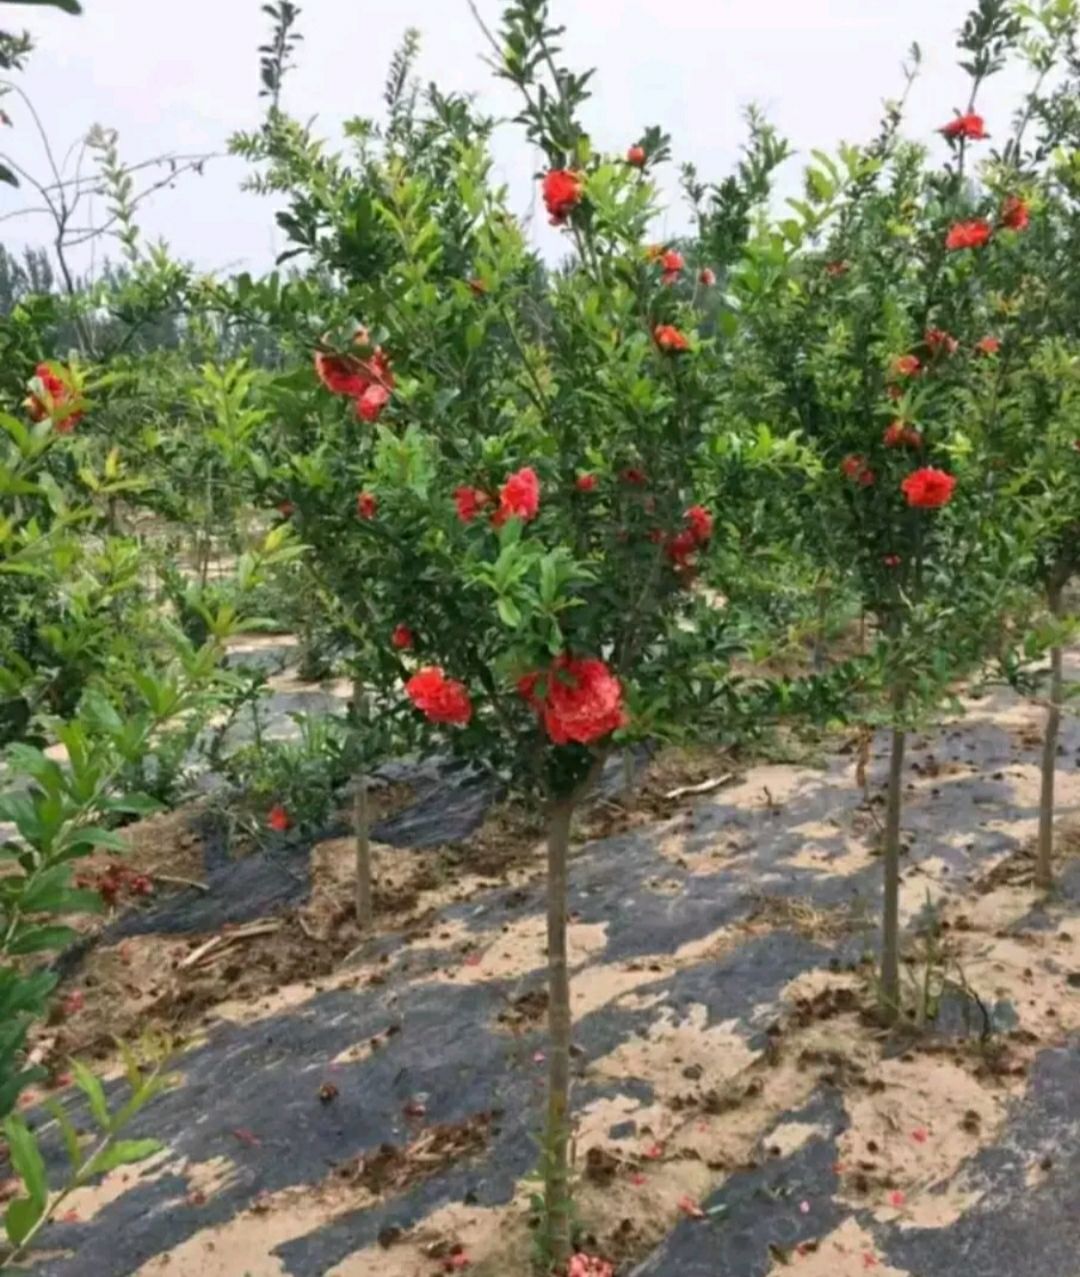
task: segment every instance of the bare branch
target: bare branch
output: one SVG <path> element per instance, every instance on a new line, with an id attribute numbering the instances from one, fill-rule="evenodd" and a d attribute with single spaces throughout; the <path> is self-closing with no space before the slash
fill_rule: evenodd
<path id="1" fill-rule="evenodd" d="M 65 240 L 65 247 L 78 247 L 101 235 L 105 235 L 114 224 L 120 219 L 114 214 L 98 227 L 90 228 L 70 228 L 70 235 Z M 141 191 L 131 199 L 129 206 L 132 210 L 154 193 L 171 185 L 179 177 L 196 169 L 199 162 L 193 162 L 192 164 L 181 166 L 173 173 Z"/>
<path id="2" fill-rule="evenodd" d="M 49 139 L 37 111 L 28 95 L 16 82 L 6 80 L 0 82 L 7 90 L 15 93 L 23 102 L 31 116 L 41 139 L 46 156 L 56 182 L 61 183 L 61 173 L 56 162 Z"/>

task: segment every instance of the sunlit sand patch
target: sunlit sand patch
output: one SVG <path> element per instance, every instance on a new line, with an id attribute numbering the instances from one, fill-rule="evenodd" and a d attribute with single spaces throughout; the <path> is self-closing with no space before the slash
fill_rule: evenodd
<path id="1" fill-rule="evenodd" d="M 797 1152 L 813 1139 L 826 1136 L 828 1132 L 824 1125 L 794 1121 L 782 1122 L 764 1137 L 764 1146 L 771 1157 L 786 1158 Z"/>
<path id="2" fill-rule="evenodd" d="M 625 964 L 620 965 L 608 964 L 586 967 L 574 973 L 571 983 L 571 1007 L 576 1021 L 604 1006 L 617 1002 L 621 1005 L 627 1005 L 626 996 L 646 986 L 660 981 L 676 967 L 671 957 L 652 965 L 634 964 L 635 970 Z M 651 1000 L 650 1005 L 662 999 L 664 995 L 661 991 Z M 651 970 L 654 965 L 662 966 L 662 971 Z"/>
<path id="3" fill-rule="evenodd" d="M 252 1000 L 235 999 L 220 1002 L 207 1013 L 209 1020 L 245 1025 L 272 1018 L 287 1012 L 294 1012 L 320 995 L 328 991 L 362 986 L 374 968 L 354 968 L 344 968 L 331 974 L 319 977 L 317 981 L 307 980 L 283 985 Z"/>
<path id="4" fill-rule="evenodd" d="M 74 1190 L 64 1201 L 63 1213 L 72 1213 L 81 1222 L 87 1222 L 93 1219 L 105 1208 L 121 1198 L 134 1187 L 145 1185 L 176 1171 L 175 1163 L 170 1164 L 173 1154 L 166 1148 L 137 1165 L 121 1167 L 109 1172 L 96 1183 Z"/>
<path id="5" fill-rule="evenodd" d="M 823 836 L 821 843 L 817 844 L 811 842 L 784 860 L 784 868 L 808 869 L 835 876 L 850 877 L 878 861 L 867 843 L 844 835 L 841 840 L 843 849 L 837 853 L 836 847 L 827 845 Z M 832 828 L 831 833 L 834 843 L 838 832 Z M 824 829 L 824 826 L 814 825 L 815 829 Z"/>
<path id="6" fill-rule="evenodd" d="M 489 1208 L 453 1204 L 439 1208 L 429 1215 L 414 1229 L 388 1249 L 377 1245 L 358 1250 L 327 1272 L 324 1277 L 416 1277 L 428 1277 L 438 1269 L 438 1263 L 431 1258 L 433 1246 L 448 1255 L 457 1246 L 469 1261 L 467 1273 L 472 1277 L 515 1277 L 528 1271 L 530 1244 L 525 1197 L 519 1193 L 519 1198 L 508 1206 Z M 239 1269 L 229 1277 L 237 1277 L 244 1269 Z"/>
<path id="7" fill-rule="evenodd" d="M 505 931 L 494 933 L 494 937 L 478 937 L 476 949 L 478 960 L 465 960 L 451 969 L 441 971 L 432 978 L 444 982 L 467 985 L 520 977 L 533 971 L 546 968 L 547 925 L 542 915 L 532 915 L 510 923 Z M 568 956 L 571 970 L 603 951 L 607 943 L 607 924 L 571 923 L 567 929 Z"/>
<path id="8" fill-rule="evenodd" d="M 801 999 L 812 999 L 832 989 L 860 989 L 863 984 L 862 979 L 854 973 L 833 971 L 827 968 L 812 968 L 797 975 L 781 990 L 780 1001 L 789 1005 Z"/>
<path id="9" fill-rule="evenodd" d="M 735 1020 L 708 1026 L 708 1008 L 697 1003 L 689 1008 L 685 1018 L 677 1019 L 670 1007 L 661 1011 L 643 1037 L 631 1038 L 592 1066 L 595 1074 L 617 1078 L 636 1078 L 650 1081 L 660 1094 L 685 1091 L 684 1073 L 687 1068 L 699 1070 L 694 1084 L 704 1090 L 719 1088 L 749 1065 L 757 1056 L 737 1030 Z"/>
<path id="10" fill-rule="evenodd" d="M 805 1246 L 794 1259 L 798 1277 L 865 1277 L 869 1269 L 877 1277 L 910 1277 L 909 1273 L 886 1264 L 880 1254 L 871 1235 L 857 1224 L 855 1220 L 850 1219 L 818 1242 L 815 1250 Z M 787 1262 L 776 1260 L 769 1271 L 769 1277 L 782 1273 L 786 1274 L 794 1270 Z"/>
<path id="11" fill-rule="evenodd" d="M 331 1221 L 335 1212 L 311 1193 L 288 1190 L 262 1199 L 259 1210 L 247 1210 L 223 1224 L 196 1232 L 174 1249 L 146 1261 L 132 1277 L 224 1277 L 288 1277 L 288 1270 L 281 1259 L 271 1254 L 275 1248 L 301 1237 Z"/>
<path id="12" fill-rule="evenodd" d="M 955 894 L 960 885 L 947 862 L 940 857 L 932 856 L 922 861 L 917 865 L 902 871 L 900 885 L 899 917 L 901 928 L 907 928 L 928 909 L 937 910 Z"/>
<path id="13" fill-rule="evenodd" d="M 952 1226 L 983 1199 L 984 1194 L 981 1190 L 966 1186 L 962 1182 L 946 1185 L 940 1190 L 919 1193 L 905 1203 L 900 1211 L 878 1211 L 878 1218 L 886 1218 L 892 1213 L 903 1231 L 920 1229 L 935 1230 Z"/>
<path id="14" fill-rule="evenodd" d="M 956 901 L 955 912 L 958 918 L 964 918 L 965 927 L 991 935 L 999 931 L 1007 930 L 1031 911 L 1033 901 L 1031 887 L 1023 888 L 1004 886 L 981 895 Z"/>
<path id="15" fill-rule="evenodd" d="M 854 1207 L 874 1206 L 882 1219 L 903 1219 L 920 1191 L 949 1181 L 976 1151 L 996 1141 L 1006 1119 L 1007 1093 L 986 1088 L 966 1069 L 943 1055 L 912 1054 L 909 1058 L 883 1060 L 874 1072 L 874 1087 L 848 1091 L 844 1097 L 851 1124 L 838 1141 L 838 1158 L 843 1168 L 840 1197 Z M 929 1215 L 936 1204 L 928 1201 L 925 1209 Z M 963 1201 L 954 1209 L 963 1210 Z"/>
<path id="16" fill-rule="evenodd" d="M 574 1138 L 579 1157 L 583 1156 L 592 1147 L 602 1147 L 628 1157 L 639 1157 L 651 1148 L 662 1147 L 677 1126 L 676 1115 L 663 1104 L 648 1104 L 630 1095 L 618 1095 L 613 1097 L 604 1097 L 592 1102 L 577 1115 L 574 1128 Z M 621 1137 L 613 1137 L 610 1130 L 633 1122 L 633 1131 Z"/>
<path id="17" fill-rule="evenodd" d="M 1066 1033 L 1080 1028 L 1080 999 L 1067 982 L 1067 970 L 1076 951 L 1075 941 L 1062 941 L 1055 933 L 1034 938 L 999 936 L 976 947 L 977 937 L 963 939 L 973 947 L 970 956 L 962 953 L 960 960 L 966 979 L 984 1001 L 1010 1003 L 1017 1013 L 1021 1028 L 1036 1035 L 1042 1044 L 1058 1041 Z"/>
<path id="18" fill-rule="evenodd" d="M 787 764 L 773 764 L 754 767 L 743 778 L 722 790 L 721 798 L 722 804 L 749 809 L 778 810 L 801 791 L 810 787 L 820 787 L 823 782 L 823 772 Z"/>

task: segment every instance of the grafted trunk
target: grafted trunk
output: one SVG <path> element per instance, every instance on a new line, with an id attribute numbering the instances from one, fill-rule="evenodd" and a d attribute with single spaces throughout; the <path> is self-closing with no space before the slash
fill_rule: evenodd
<path id="1" fill-rule="evenodd" d="M 546 1253 L 555 1265 L 565 1265 L 571 1257 L 571 1213 L 569 1171 L 569 1108 L 571 1017 L 566 925 L 569 840 L 575 801 L 570 798 L 555 803 L 551 809 L 547 840 L 548 905 L 547 924 L 549 991 L 548 1098 L 544 1150 Z"/>
<path id="2" fill-rule="evenodd" d="M 1056 767 L 1064 688 L 1062 646 L 1056 645 L 1051 651 L 1049 699 L 1043 745 L 1038 840 L 1035 880 L 1038 889 L 1049 890 L 1053 885 L 1053 865 Z M 1061 616 L 1063 587 L 1053 584 L 1048 591 L 1048 602 L 1050 611 L 1055 620 Z"/>
<path id="3" fill-rule="evenodd" d="M 884 884 L 881 984 L 883 1008 L 888 1022 L 894 1022 L 900 1011 L 899 929 L 900 836 L 903 801 L 903 774 L 906 740 L 906 732 L 898 722 L 904 703 L 903 693 L 898 690 L 893 696 L 894 723 L 891 734 L 890 761 L 883 856 Z"/>
<path id="4" fill-rule="evenodd" d="M 373 888 L 370 841 L 370 826 L 367 775 L 361 770 L 354 778 L 353 822 L 355 846 L 355 909 L 357 925 L 361 931 L 368 931 L 373 923 Z M 352 710 L 354 731 L 361 734 L 366 724 L 366 698 L 362 683 L 354 679 Z"/>

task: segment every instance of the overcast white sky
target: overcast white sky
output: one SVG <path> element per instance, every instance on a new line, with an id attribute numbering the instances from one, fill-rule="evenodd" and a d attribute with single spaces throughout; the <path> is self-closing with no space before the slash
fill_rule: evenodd
<path id="1" fill-rule="evenodd" d="M 553 0 L 554 15 L 569 26 L 565 47 L 574 65 L 598 67 L 589 119 L 597 145 L 622 151 L 646 124 L 658 123 L 673 134 L 675 161 L 692 160 L 706 178 L 723 176 L 730 168 L 743 135 L 741 109 L 758 102 L 801 153 L 872 135 L 883 98 L 899 92 L 901 62 L 913 38 L 923 45 L 925 70 L 911 102 L 908 132 L 929 138 L 966 98 L 965 77 L 955 66 L 954 36 L 969 7 L 965 0 L 665 0 Z M 32 96 L 59 155 L 94 122 L 119 129 L 123 157 L 132 162 L 166 151 L 222 151 L 233 129 L 254 127 L 260 117 L 257 47 L 267 32 L 259 0 L 84 0 L 84 16 L 75 19 L 52 10 L 3 6 L 3 24 L 28 26 L 40 45 L 20 82 Z M 485 46 L 463 0 L 301 0 L 302 60 L 288 82 L 285 105 L 335 139 L 349 116 L 378 114 L 388 61 L 406 26 L 417 26 L 424 36 L 420 73 L 449 89 L 480 92 L 492 113 L 510 114 L 515 100 L 479 60 Z M 265 269 L 284 245 L 267 201 L 239 191 L 244 164 L 225 157 L 144 206 L 140 221 L 146 234 L 166 237 L 174 252 L 204 268 Z M 521 212 L 529 208 L 537 160 L 512 124 L 499 130 L 495 158 Z M 15 127 L 1 131 L 0 146 L 37 174 L 46 172 L 44 157 L 23 105 L 10 96 L 5 103 Z M 992 133 L 1003 134 L 1020 84 L 998 78 L 981 101 Z M 0 221 L 0 237 L 11 248 L 48 238 L 43 218 Z M 0 216 L 26 203 L 25 194 L 0 186 Z M 684 224 L 671 167 L 669 231 Z M 478 0 L 491 25 L 497 25 L 502 0 Z M 540 224 L 533 232 L 546 248 L 554 233 Z"/>

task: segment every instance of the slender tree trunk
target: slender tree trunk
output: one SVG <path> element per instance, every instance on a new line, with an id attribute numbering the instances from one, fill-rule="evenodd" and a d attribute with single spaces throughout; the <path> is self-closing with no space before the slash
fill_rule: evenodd
<path id="1" fill-rule="evenodd" d="M 890 1024 L 897 1018 L 900 1008 L 899 939 L 900 826 L 903 801 L 903 775 L 906 731 L 895 721 L 892 729 L 884 849 L 884 888 L 882 966 L 882 998 L 885 1014 Z M 893 697 L 894 712 L 898 716 L 903 706 L 903 694 L 897 690 Z"/>
<path id="2" fill-rule="evenodd" d="M 825 583 L 819 583 L 816 589 L 817 599 L 816 619 L 812 652 L 812 667 L 815 672 L 821 672 L 825 666 L 825 654 L 828 598 L 827 589 Z"/>
<path id="3" fill-rule="evenodd" d="M 566 924 L 569 839 L 575 799 L 571 797 L 556 802 L 551 809 L 548 833 L 548 900 L 549 1056 L 548 1099 L 544 1152 L 546 1250 L 548 1258 L 557 1266 L 565 1265 L 571 1257 L 571 1220 L 568 1152 L 569 1144 L 569 1105 L 571 1017 Z"/>
<path id="4" fill-rule="evenodd" d="M 1057 752 L 1060 728 L 1064 687 L 1063 680 L 1063 649 L 1059 644 L 1050 649 L 1051 671 L 1048 706 L 1043 746 L 1038 842 L 1035 878 L 1036 888 L 1049 891 L 1053 885 L 1053 871 L 1052 860 L 1054 845 L 1055 788 Z M 1048 603 L 1051 614 L 1056 619 L 1061 616 L 1063 588 L 1055 582 L 1048 589 Z"/>
<path id="5" fill-rule="evenodd" d="M 632 747 L 627 746 L 622 752 L 622 804 L 626 810 L 632 810 L 634 806 L 636 793 L 636 761 Z"/>
<path id="6" fill-rule="evenodd" d="M 355 907 L 357 926 L 362 932 L 370 929 L 373 922 L 373 891 L 369 821 L 368 787 L 366 774 L 361 770 L 354 779 L 353 823 L 354 827 L 356 872 L 355 881 Z M 366 696 L 360 678 L 355 678 L 353 686 L 353 701 L 352 705 L 354 729 L 358 734 L 363 732 L 366 721 Z"/>

